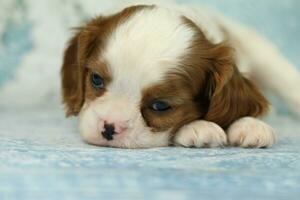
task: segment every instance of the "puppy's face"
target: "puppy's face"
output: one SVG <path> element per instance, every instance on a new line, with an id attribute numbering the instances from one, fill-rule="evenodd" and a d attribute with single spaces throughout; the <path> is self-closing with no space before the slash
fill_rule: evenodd
<path id="1" fill-rule="evenodd" d="M 165 146 L 170 144 L 176 131 L 185 124 L 198 119 L 205 119 L 216 122 L 225 127 L 238 117 L 248 114 L 250 110 L 241 112 L 238 108 L 229 112 L 228 104 L 236 104 L 237 102 L 226 103 L 224 98 L 232 98 L 227 95 L 235 95 L 229 90 L 237 84 L 244 84 L 245 80 L 239 75 L 232 62 L 231 49 L 223 44 L 214 45 L 209 42 L 199 28 L 191 21 L 175 12 L 165 9 L 152 6 L 134 6 L 126 9 L 115 15 L 96 18 L 78 31 L 66 50 L 62 72 L 63 96 L 69 115 L 79 115 L 79 129 L 83 139 L 89 143 L 104 146 L 109 146 L 129 148 Z M 255 97 L 248 100 L 265 101 L 250 83 L 251 91 Z M 250 101 L 243 101 L 249 105 L 253 115 L 260 114 L 263 110 L 251 105 Z M 224 101 L 224 106 L 220 105 L 218 101 Z"/>

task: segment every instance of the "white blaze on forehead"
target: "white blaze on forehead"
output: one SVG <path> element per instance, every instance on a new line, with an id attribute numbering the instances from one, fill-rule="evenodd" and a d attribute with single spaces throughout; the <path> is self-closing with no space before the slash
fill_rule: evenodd
<path id="1" fill-rule="evenodd" d="M 141 89 L 162 79 L 166 72 L 172 68 L 176 67 L 181 58 L 185 55 L 191 43 L 194 33 L 189 27 L 184 24 L 179 13 L 163 8 L 154 8 L 150 9 L 142 9 L 138 11 L 118 26 L 108 39 L 106 46 L 103 52 L 102 57 L 108 65 L 112 74 L 113 80 L 109 89 L 114 90 L 121 90 L 117 92 L 131 91 L 137 94 Z"/>

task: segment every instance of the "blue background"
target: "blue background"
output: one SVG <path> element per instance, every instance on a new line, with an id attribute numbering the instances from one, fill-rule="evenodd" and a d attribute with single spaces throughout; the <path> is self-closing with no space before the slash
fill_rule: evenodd
<path id="1" fill-rule="evenodd" d="M 184 3 L 186 2 L 199 3 L 213 7 L 236 20 L 253 27 L 263 35 L 271 40 L 279 47 L 283 54 L 287 56 L 294 64 L 300 67 L 300 21 L 300 0 L 225 0 L 178 0 L 179 2 Z M 34 47 L 34 42 L 31 37 L 31 32 L 30 32 L 32 25 L 27 21 L 25 16 L 22 23 L 8 22 L 3 33 L 1 35 L 0 41 L 1 45 L 0 54 L 0 85 L 12 78 L 15 71 L 21 64 L 23 56 Z M 25 9 L 26 0 L 19 0 L 16 9 L 20 10 Z M 0 15 L 4 15 L 1 12 Z M 57 56 L 62 56 L 58 54 Z"/>

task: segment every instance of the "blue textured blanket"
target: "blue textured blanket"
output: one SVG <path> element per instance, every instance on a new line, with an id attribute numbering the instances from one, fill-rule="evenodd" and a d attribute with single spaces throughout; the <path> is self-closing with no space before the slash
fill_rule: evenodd
<path id="1" fill-rule="evenodd" d="M 268 120 L 277 130 L 280 142 L 271 149 L 245 149 L 235 148 L 213 149 L 189 149 L 173 147 L 138 150 L 130 150 L 107 148 L 90 146 L 82 143 L 73 120 L 65 120 L 63 114 L 59 111 L 42 109 L 44 110 L 2 111 L 0 115 L 0 199 L 97 199 L 216 199 L 300 199 L 300 125 L 297 121 L 285 116 L 274 116 Z"/>

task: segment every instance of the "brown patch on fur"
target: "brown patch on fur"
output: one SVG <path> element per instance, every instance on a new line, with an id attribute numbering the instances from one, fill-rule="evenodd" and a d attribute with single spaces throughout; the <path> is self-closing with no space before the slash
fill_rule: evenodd
<path id="1" fill-rule="evenodd" d="M 268 108 L 268 103 L 251 81 L 242 76 L 235 65 L 233 56 L 234 50 L 225 43 L 217 44 L 213 44 L 207 40 L 199 28 L 189 19 L 183 17 L 183 23 L 197 33 L 191 46 L 179 65 L 179 71 L 173 70 L 167 74 L 164 81 L 158 84 L 144 90 L 141 108 L 143 116 L 148 126 L 153 128 L 153 131 L 164 131 L 170 129 L 173 134 L 181 127 L 190 122 L 200 119 L 214 122 L 226 129 L 233 121 L 245 116 L 259 116 L 266 112 Z M 155 100 L 162 100 L 166 101 L 171 105 L 172 109 L 165 112 L 156 112 L 148 108 L 150 103 Z"/>
<path id="2" fill-rule="evenodd" d="M 78 41 L 79 35 L 75 35 L 70 41 L 68 47 L 65 52 L 64 57 L 62 69 L 61 71 L 62 85 L 63 101 L 66 106 L 67 110 L 67 116 L 75 114 L 77 114 L 81 108 L 83 101 L 84 90 L 83 89 L 83 77 L 84 75 L 83 68 L 80 68 L 77 62 L 78 46 Z"/>
<path id="3" fill-rule="evenodd" d="M 88 61 L 86 65 L 86 71 L 87 69 L 85 80 L 85 101 L 89 101 L 89 102 L 94 100 L 98 97 L 102 96 L 105 93 L 106 89 L 105 89 L 108 84 L 112 81 L 112 78 L 107 65 L 99 60 L 99 56 L 98 54 L 94 54 Z M 103 79 L 104 81 L 104 88 L 102 89 L 95 89 L 92 84 L 91 82 L 93 73 L 99 74 Z"/>
<path id="4" fill-rule="evenodd" d="M 214 122 L 226 129 L 231 123 L 240 118 L 246 116 L 251 116 L 256 117 L 265 114 L 268 109 L 268 102 L 255 85 L 240 73 L 234 63 L 234 52 L 232 48 L 225 43 L 217 44 L 213 44 L 207 40 L 201 31 L 191 20 L 184 18 L 184 22 L 192 29 L 197 32 L 193 44 L 190 49 L 190 53 L 185 59 L 183 63 L 183 67 L 190 76 L 191 80 L 198 92 L 196 99 L 196 101 L 202 105 L 206 106 L 206 114 L 202 119 Z"/>
<path id="5" fill-rule="evenodd" d="M 164 131 L 170 129 L 173 134 L 182 126 L 198 119 L 202 119 L 214 122 L 226 129 L 233 121 L 244 116 L 258 116 L 267 111 L 268 103 L 251 81 L 242 76 L 235 65 L 233 56 L 234 52 L 232 48 L 225 43 L 217 44 L 213 44 L 207 40 L 199 28 L 189 19 L 183 17 L 183 23 L 197 33 L 191 46 L 182 60 L 178 65 L 178 70 L 172 70 L 166 76 L 164 81 L 158 84 L 144 90 L 141 108 L 143 116 L 148 126 L 153 128 L 153 131 Z M 162 100 L 166 101 L 171 105 L 172 109 L 164 112 L 157 112 L 149 109 L 149 104 L 155 100 Z"/>
<path id="6" fill-rule="evenodd" d="M 127 8 L 117 14 L 105 17 L 103 16 L 97 17 L 91 20 L 86 26 L 77 29 L 77 32 L 74 37 L 70 40 L 64 55 L 63 63 L 61 71 L 62 83 L 62 90 L 63 102 L 66 107 L 67 116 L 76 115 L 80 112 L 82 106 L 86 98 L 94 98 L 100 95 L 99 91 L 91 90 L 88 71 L 87 67 L 93 66 L 93 70 L 97 69 L 107 79 L 111 79 L 108 74 L 103 63 L 95 63 L 95 57 L 101 53 L 101 49 L 105 46 L 106 38 L 113 32 L 117 26 L 125 21 L 138 11 L 146 8 L 150 9 L 154 6 L 133 6 L 128 8 Z"/>
<path id="7" fill-rule="evenodd" d="M 143 98 L 141 102 L 141 111 L 145 121 L 149 127 L 151 127 L 154 132 L 164 131 L 171 128 L 175 132 L 182 124 L 186 124 L 198 118 L 201 114 L 201 112 L 193 101 L 193 97 L 192 93 L 191 88 L 188 83 L 186 83 L 182 76 L 178 74 L 170 74 L 163 82 L 159 83 L 148 88 L 143 91 Z M 169 103 L 172 109 L 164 112 L 158 112 L 153 110 L 149 108 L 150 104 L 156 100 L 163 100 Z"/>
<path id="8" fill-rule="evenodd" d="M 265 114 L 268 110 L 268 102 L 265 98 L 259 91 L 257 87 L 251 81 L 244 77 L 236 70 L 235 70 L 234 74 L 227 84 L 224 85 L 221 91 L 218 91 L 215 86 L 214 91 L 210 97 L 210 106 L 207 113 L 205 120 L 212 121 L 220 125 L 221 127 L 226 128 L 233 122 L 238 119 L 242 117 L 248 116 L 257 117 Z M 211 85 L 215 85 L 214 80 L 217 78 L 213 78 Z"/>

